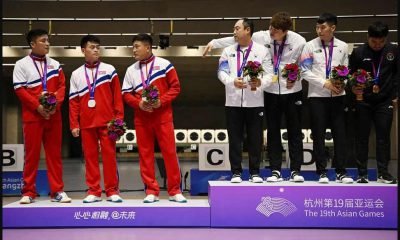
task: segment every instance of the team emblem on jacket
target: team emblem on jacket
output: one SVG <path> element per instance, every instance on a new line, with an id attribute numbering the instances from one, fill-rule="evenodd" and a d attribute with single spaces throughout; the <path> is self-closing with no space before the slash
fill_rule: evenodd
<path id="1" fill-rule="evenodd" d="M 394 59 L 394 54 L 392 52 L 388 52 L 390 53 L 387 53 L 386 57 L 388 61 L 393 61 Z"/>

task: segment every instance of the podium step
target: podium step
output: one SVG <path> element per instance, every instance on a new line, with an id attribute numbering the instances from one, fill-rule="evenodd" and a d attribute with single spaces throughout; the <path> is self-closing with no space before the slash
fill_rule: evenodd
<path id="1" fill-rule="evenodd" d="M 229 181 L 232 175 L 231 171 L 201 171 L 198 169 L 190 169 L 190 195 L 208 195 L 208 181 L 218 181 L 225 180 Z M 318 181 L 319 176 L 317 175 L 315 170 L 302 170 L 301 173 L 306 181 Z M 368 171 L 368 176 L 370 181 L 377 181 L 377 174 L 376 169 L 370 168 Z M 260 175 L 264 180 L 271 175 L 271 170 L 266 168 L 260 168 Z M 347 168 L 347 174 L 355 179 L 358 177 L 358 173 L 357 169 L 353 168 Z M 282 168 L 281 173 L 285 181 L 288 181 L 290 176 L 290 169 L 286 168 Z M 331 181 L 335 180 L 336 176 L 335 169 L 329 168 L 327 173 L 328 177 Z M 249 179 L 249 169 L 243 169 L 242 177 L 244 181 Z"/>
<path id="2" fill-rule="evenodd" d="M 276 227 L 283 228 L 288 227 L 293 228 L 368 228 L 393 229 L 397 228 L 397 185 L 390 185 L 373 182 L 366 184 L 346 184 L 330 182 L 329 184 L 321 184 L 313 182 L 296 183 L 288 182 L 255 184 L 246 181 L 239 184 L 233 184 L 228 181 L 209 181 L 209 196 L 211 208 L 211 227 Z"/>
<path id="3" fill-rule="evenodd" d="M 54 203 L 49 200 L 38 201 L 32 204 L 22 205 L 16 202 L 7 205 L 3 207 L 3 228 L 38 228 L 44 227 L 48 228 L 55 227 L 210 227 L 210 208 L 208 200 L 190 200 L 186 203 L 177 203 L 162 199 L 160 201 L 152 204 L 142 202 L 142 200 L 126 200 L 121 203 L 114 203 L 105 201 L 87 204 L 82 203 L 81 200 L 74 200 L 69 204 Z"/>

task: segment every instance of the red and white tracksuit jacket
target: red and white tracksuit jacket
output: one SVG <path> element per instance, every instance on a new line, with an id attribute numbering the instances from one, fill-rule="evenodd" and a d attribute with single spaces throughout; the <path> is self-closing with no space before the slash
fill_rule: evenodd
<path id="1" fill-rule="evenodd" d="M 100 143 L 103 165 L 104 184 L 107 197 L 115 194 L 119 194 L 119 183 L 116 159 L 116 143 L 108 137 L 107 123 L 113 119 L 123 119 L 124 115 L 123 103 L 122 99 L 119 79 L 116 70 L 112 65 L 101 62 L 99 64 L 94 97 L 96 104 L 93 108 L 88 107 L 89 95 L 89 90 L 85 74 L 85 65 L 81 66 L 72 73 L 70 81 L 69 108 L 70 129 L 79 128 L 82 139 L 82 145 L 84 154 L 86 171 L 86 183 L 89 188 L 88 195 L 94 195 L 100 197 L 102 190 L 100 184 L 100 174 L 98 158 L 98 141 Z M 96 70 L 96 66 L 90 66 L 86 65 L 86 69 L 90 84 L 92 85 Z"/>
<path id="2" fill-rule="evenodd" d="M 155 177 L 154 158 L 154 140 L 157 139 L 160 148 L 164 159 L 167 177 L 167 190 L 170 196 L 181 193 L 180 186 L 181 178 L 175 143 L 173 120 L 172 101 L 176 98 L 180 91 L 180 83 L 175 68 L 168 60 L 158 57 L 153 56 L 146 61 L 142 61 L 141 67 L 145 79 L 147 79 L 152 61 L 154 60 L 154 66 L 149 83 L 156 86 L 159 91 L 159 98 L 162 106 L 151 112 L 147 112 L 140 109 L 139 104 L 142 99 L 142 93 L 143 87 L 139 61 L 128 67 L 125 76 L 122 89 L 123 97 L 124 101 L 134 109 L 134 120 L 137 137 L 137 141 L 139 152 L 141 176 L 146 188 L 146 195 L 150 194 L 159 195 L 160 189 Z"/>
<path id="3" fill-rule="evenodd" d="M 22 106 L 22 112 L 23 128 L 25 151 L 25 158 L 23 174 L 23 179 L 24 185 L 22 189 L 22 195 L 34 198 L 37 196 L 35 183 L 40 159 L 41 143 L 44 145 L 46 164 L 51 195 L 53 198 L 57 192 L 62 192 L 64 187 L 62 176 L 61 144 L 62 140 L 62 128 L 61 107 L 65 94 L 65 77 L 59 62 L 49 57 L 37 58 L 34 61 L 29 55 L 17 61 L 13 73 L 13 84 L 16 94 L 20 101 Z M 47 63 L 47 91 L 55 93 L 57 100 L 56 112 L 50 116 L 49 120 L 44 119 L 36 110 L 40 105 L 39 98 L 43 91 L 41 77 L 43 76 L 45 60 Z M 39 70 L 40 74 L 36 68 L 35 63 Z"/>

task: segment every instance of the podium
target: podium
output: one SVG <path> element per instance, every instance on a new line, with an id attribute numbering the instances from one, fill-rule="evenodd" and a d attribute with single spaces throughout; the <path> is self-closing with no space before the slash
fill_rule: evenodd
<path id="1" fill-rule="evenodd" d="M 150 204 L 144 203 L 140 200 L 126 200 L 121 203 L 114 203 L 105 201 L 88 204 L 84 204 L 81 199 L 73 201 L 69 204 L 54 203 L 49 200 L 39 200 L 32 204 L 24 205 L 14 202 L 3 207 L 3 228 L 51 228 L 106 227 L 200 227 L 223 228 L 310 228 L 397 229 L 398 211 L 397 185 L 390 185 L 373 182 L 366 184 L 345 184 L 332 182 L 323 185 L 313 181 L 307 181 L 303 183 L 295 183 L 287 181 L 276 183 L 253 183 L 245 181 L 239 184 L 235 184 L 225 181 L 209 181 L 209 199 L 188 199 L 188 203 L 177 203 L 162 199 L 158 202 Z"/>
<path id="2" fill-rule="evenodd" d="M 209 192 L 211 211 L 211 227 L 260 228 L 276 227 L 283 228 L 353 228 L 396 229 L 398 204 L 397 197 L 397 185 L 390 185 L 373 182 L 366 184 L 346 184 L 330 182 L 329 184 L 320 184 L 316 182 L 292 183 L 294 182 L 266 183 L 258 184 L 247 182 L 243 182 L 239 184 L 233 184 L 227 181 L 209 181 Z"/>

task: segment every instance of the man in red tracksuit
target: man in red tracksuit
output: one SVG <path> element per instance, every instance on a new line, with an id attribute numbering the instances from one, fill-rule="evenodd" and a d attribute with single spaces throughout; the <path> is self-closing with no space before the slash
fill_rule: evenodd
<path id="1" fill-rule="evenodd" d="M 159 145 L 165 162 L 167 178 L 167 191 L 170 196 L 168 200 L 182 203 L 187 201 L 185 197 L 181 194 L 180 185 L 181 179 L 179 165 L 176 152 L 172 110 L 172 101 L 176 98 L 180 91 L 180 83 L 175 68 L 168 60 L 152 55 L 152 38 L 146 34 L 139 34 L 133 37 L 133 52 L 136 62 L 127 69 L 122 88 L 123 98 L 126 103 L 134 109 L 134 120 L 137 137 L 137 141 L 139 152 L 141 176 L 146 188 L 146 196 L 143 201 L 146 203 L 152 203 L 158 201 L 160 189 L 155 177 L 154 160 L 154 142 L 156 138 Z M 155 86 L 159 92 L 158 100 L 151 102 L 142 97 L 143 89 L 151 85 Z"/>
<path id="2" fill-rule="evenodd" d="M 99 61 L 100 53 L 100 41 L 96 36 L 88 35 L 81 39 L 81 48 L 84 55 L 86 63 L 75 70 L 72 74 L 70 82 L 69 107 L 70 129 L 74 137 L 82 136 L 82 145 L 84 154 L 86 171 L 86 183 L 89 188 L 87 195 L 83 202 L 86 203 L 101 201 L 101 196 L 102 190 L 100 186 L 100 174 L 98 156 L 98 143 L 100 143 L 103 165 L 104 184 L 107 200 L 113 202 L 122 202 L 122 198 L 119 195 L 119 183 L 116 159 L 116 142 L 108 137 L 108 130 L 107 126 L 108 122 L 114 119 L 123 119 L 124 115 L 123 108 L 123 104 L 119 79 L 115 69 L 112 65 L 105 63 Z"/>
<path id="3" fill-rule="evenodd" d="M 49 39 L 47 31 L 40 29 L 36 29 L 30 31 L 27 35 L 27 41 L 32 50 L 30 54 L 16 62 L 13 74 L 13 84 L 16 94 L 21 102 L 25 151 L 25 158 L 23 174 L 23 183 L 21 204 L 31 204 L 37 195 L 35 184 L 39 162 L 42 141 L 44 146 L 48 177 L 50 188 L 51 201 L 55 202 L 68 203 L 72 201 L 63 190 L 64 186 L 62 178 L 61 144 L 62 140 L 62 128 L 61 107 L 65 94 L 65 79 L 64 74 L 59 62 L 47 56 L 49 49 Z M 39 102 L 39 97 L 46 92 L 55 94 L 56 100 L 56 107 L 52 109 L 44 106 Z"/>

